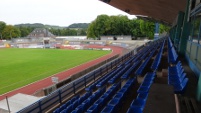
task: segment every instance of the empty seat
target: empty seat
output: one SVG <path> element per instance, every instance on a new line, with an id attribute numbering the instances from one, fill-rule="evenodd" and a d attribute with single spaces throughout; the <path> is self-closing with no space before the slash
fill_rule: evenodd
<path id="1" fill-rule="evenodd" d="M 57 108 L 57 109 L 52 112 L 54 113 L 60 113 L 61 112 L 60 108 Z"/>
<path id="2" fill-rule="evenodd" d="M 98 113 L 98 105 L 97 104 L 93 104 L 87 111 L 87 113 Z"/>
<path id="3" fill-rule="evenodd" d="M 93 104 L 97 106 L 97 110 L 100 111 L 101 107 L 102 108 L 104 104 L 104 99 L 102 98 L 99 99 Z M 92 111 L 92 108 L 91 109 Z"/>
<path id="4" fill-rule="evenodd" d="M 72 105 L 73 107 L 74 110 L 78 105 L 78 103 L 79 105 L 78 100 L 75 100 Z"/>
<path id="5" fill-rule="evenodd" d="M 143 113 L 142 110 L 143 112 L 142 108 L 134 107 L 131 106 L 128 110 L 127 113 Z"/>
<path id="6" fill-rule="evenodd" d="M 137 95 L 137 99 L 141 99 L 145 101 L 146 101 L 148 97 L 148 93 L 140 93 Z"/>
<path id="7" fill-rule="evenodd" d="M 114 111 L 114 107 L 109 105 L 108 105 L 100 112 L 103 113 L 116 113 Z"/>
<path id="8" fill-rule="evenodd" d="M 66 109 L 66 113 L 68 113 L 72 111 L 73 110 L 73 106 L 71 105 L 69 105 Z"/>
<path id="9" fill-rule="evenodd" d="M 83 111 L 83 105 L 82 104 L 78 106 L 77 106 L 76 110 L 78 113 L 82 113 Z"/>
<path id="10" fill-rule="evenodd" d="M 137 93 L 148 93 L 149 92 L 149 88 L 151 87 L 142 86 L 141 85 L 137 91 Z"/>
<path id="11" fill-rule="evenodd" d="M 174 91 L 177 95 L 179 93 L 180 94 L 184 93 L 185 89 L 186 89 L 187 85 L 189 79 L 187 78 L 185 78 L 181 84 L 177 86 L 174 86 Z"/>
<path id="12" fill-rule="evenodd" d="M 119 92 L 118 93 L 117 92 L 113 98 L 119 99 L 120 101 L 121 102 L 123 98 L 123 94 Z"/>
<path id="13" fill-rule="evenodd" d="M 86 111 L 89 107 L 90 105 L 89 100 L 86 100 L 82 103 L 83 107 L 83 111 Z"/>
<path id="14" fill-rule="evenodd" d="M 133 100 L 130 106 L 132 107 L 136 107 L 139 108 L 144 109 L 145 105 L 146 102 L 144 100 L 140 99 L 136 99 L 134 100 Z"/>
<path id="15" fill-rule="evenodd" d="M 169 75 L 168 78 L 168 84 L 173 85 L 177 85 L 181 83 L 186 77 L 186 73 L 182 73 L 184 74 L 179 75 L 181 76 L 177 75 Z"/>
<path id="16" fill-rule="evenodd" d="M 110 100 L 108 104 L 109 106 L 113 106 L 114 110 L 115 113 L 119 110 L 120 104 L 120 99 L 114 98 Z"/>

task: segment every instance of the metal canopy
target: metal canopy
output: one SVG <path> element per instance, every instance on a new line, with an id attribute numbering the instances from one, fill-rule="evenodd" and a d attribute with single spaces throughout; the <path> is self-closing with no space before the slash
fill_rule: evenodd
<path id="1" fill-rule="evenodd" d="M 186 4 L 186 0 L 100 0 L 110 5 L 128 13 L 128 14 L 135 15 L 139 16 L 137 15 L 147 16 L 148 18 L 152 18 L 156 20 L 165 22 L 166 23 L 172 24 L 176 18 L 179 11 L 184 11 L 185 9 Z"/>

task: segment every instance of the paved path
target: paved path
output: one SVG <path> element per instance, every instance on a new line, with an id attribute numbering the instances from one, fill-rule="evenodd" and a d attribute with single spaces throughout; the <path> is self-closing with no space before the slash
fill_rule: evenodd
<path id="1" fill-rule="evenodd" d="M 78 66 L 67 70 L 54 75 L 51 75 L 54 76 L 55 76 L 59 78 L 59 82 L 60 81 L 68 77 L 85 69 L 96 64 L 101 62 L 102 61 L 107 59 L 117 54 L 122 54 L 123 48 L 119 47 L 109 46 L 113 51 L 113 52 L 100 58 L 96 59 L 92 61 L 90 61 L 84 64 L 82 64 Z M 35 93 L 37 91 L 41 89 L 49 86 L 53 84 L 51 80 L 51 76 L 50 77 L 46 78 L 30 84 L 25 86 L 12 91 L 4 94 L 2 95 L 0 95 L 0 100 L 1 100 L 5 99 L 6 95 L 8 97 L 10 97 L 18 93 L 21 93 L 31 95 Z M 95 47 L 99 48 L 104 47 L 109 47 L 107 46 L 101 46 L 93 45 L 90 47 Z"/>

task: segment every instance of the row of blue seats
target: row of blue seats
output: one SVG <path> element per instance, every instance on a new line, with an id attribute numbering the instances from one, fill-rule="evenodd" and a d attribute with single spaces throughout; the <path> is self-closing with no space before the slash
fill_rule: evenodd
<path id="1" fill-rule="evenodd" d="M 91 105 L 87 110 L 86 112 L 89 113 L 97 113 L 102 110 L 102 109 L 116 93 L 120 88 L 121 90 L 121 82 L 119 82 L 117 83 L 112 85 L 102 96 L 95 101 L 91 103 Z"/>
<path id="2" fill-rule="evenodd" d="M 149 56 L 150 51 L 152 53 L 154 48 L 155 51 L 156 49 L 156 47 L 154 46 L 158 46 L 158 43 L 156 43 L 153 45 L 149 45 L 145 47 L 140 51 L 139 51 L 137 55 L 135 55 L 135 60 L 134 58 L 133 62 L 137 62 L 138 63 L 133 64 L 132 68 L 130 68 L 128 72 L 124 75 L 123 74 L 122 79 L 127 79 L 128 78 L 130 74 L 133 70 L 138 64 L 139 63 L 141 63 L 138 61 L 144 60 L 147 56 L 148 54 Z M 143 66 L 146 66 L 147 61 L 149 61 L 148 59 L 145 63 L 144 61 L 144 65 L 142 65 L 141 69 L 138 70 L 141 72 L 143 72 L 143 70 L 145 67 Z M 151 58 L 150 56 L 149 58 Z"/>
<path id="3" fill-rule="evenodd" d="M 136 99 L 132 101 L 128 110 L 127 113 L 143 113 L 143 110 L 145 106 L 147 98 L 148 98 L 148 93 L 153 82 L 154 82 L 154 77 L 155 79 L 156 73 L 154 72 L 148 72 L 150 73 L 146 73 L 146 74 L 143 81 L 137 91 L 138 94 Z"/>
<path id="4" fill-rule="evenodd" d="M 174 87 L 174 91 L 177 95 L 178 93 L 180 94 L 184 93 L 185 90 L 187 86 L 188 80 L 187 76 L 186 78 L 186 73 L 184 73 L 184 68 L 182 66 L 181 62 L 179 61 L 176 65 L 171 67 L 170 65 L 168 68 L 168 84 L 172 85 Z"/>
<path id="5" fill-rule="evenodd" d="M 178 55 L 174 47 L 173 45 L 172 47 L 172 43 L 169 37 L 168 42 L 168 63 L 171 64 L 176 64 L 178 60 Z"/>
<path id="6" fill-rule="evenodd" d="M 141 57 L 139 55 L 135 55 L 135 56 L 131 58 L 133 60 L 129 60 L 124 63 L 123 63 L 118 66 L 117 65 L 117 69 L 109 73 L 108 74 L 97 81 L 91 84 L 89 87 L 85 88 L 86 91 L 91 91 L 91 90 L 96 88 L 97 87 L 99 88 L 105 85 L 106 85 L 107 82 L 111 84 L 116 83 L 114 82 L 118 79 L 128 71 L 128 69 L 131 69 L 129 68 L 133 66 L 129 66 L 131 65 L 135 62 L 140 60 L 137 58 Z M 129 74 L 131 73 L 126 73 Z"/>
<path id="7" fill-rule="evenodd" d="M 116 75 L 120 72 L 121 72 L 122 68 L 124 69 L 127 67 L 122 67 L 124 66 L 120 67 L 116 70 L 115 71 L 114 73 L 110 74 L 102 79 L 102 80 L 98 82 L 99 83 L 95 85 L 97 86 L 95 87 L 100 88 L 107 84 L 107 83 L 112 77 Z"/>
<path id="8" fill-rule="evenodd" d="M 152 64 L 151 69 L 154 71 L 156 71 L 158 68 L 161 61 L 161 58 L 162 56 L 165 43 L 165 38 L 164 41 L 163 40 L 162 45 L 157 55 Z"/>
<path id="9" fill-rule="evenodd" d="M 115 75 L 107 82 L 110 84 L 114 84 L 115 82 L 115 80 L 116 82 L 118 78 L 119 79 L 128 69 L 131 65 L 132 64 L 128 64 L 124 67 Z"/>
<path id="10" fill-rule="evenodd" d="M 75 101 L 78 99 L 79 99 L 79 95 L 75 96 L 72 99 L 63 104 L 60 107 L 53 111 L 53 113 L 59 113 L 62 112 L 63 110 L 65 110 L 65 109 L 71 109 L 71 107 L 69 107 L 70 105 L 75 105 L 76 103 Z M 87 93 L 86 95 L 84 95 L 84 98 L 88 98 L 89 95 L 91 95 L 91 93 Z M 75 103 L 74 103 L 75 102 Z"/>
<path id="11" fill-rule="evenodd" d="M 125 65 L 125 68 L 124 68 L 116 75 L 109 80 L 108 83 L 112 84 L 120 77 L 124 79 L 126 78 L 126 80 L 134 69 L 135 68 L 139 65 L 137 64 L 140 64 L 141 60 L 143 60 L 145 56 L 147 56 L 149 52 L 153 51 L 151 50 L 155 48 L 153 45 L 152 47 L 148 47 L 144 49 L 137 54 L 133 56 L 130 60 L 126 61 L 126 63 L 124 63 L 117 67 L 120 67 Z M 126 72 L 124 73 L 121 72 Z M 133 66 L 130 66 L 131 65 Z"/>
<path id="12" fill-rule="evenodd" d="M 93 103 L 97 100 L 105 93 L 106 89 L 106 87 L 102 87 L 104 88 L 100 89 L 93 94 L 87 99 L 82 102 L 83 103 L 78 104 L 78 106 L 70 113 L 82 113 L 86 112 L 88 108 L 92 105 L 93 105 Z M 65 112 L 68 113 L 70 112 Z"/>
<path id="13" fill-rule="evenodd" d="M 154 48 L 154 49 L 150 54 L 145 60 L 139 67 L 136 71 L 135 74 L 138 75 L 142 75 L 143 72 L 148 63 L 154 54 L 156 50 L 156 48 Z"/>
<path id="14" fill-rule="evenodd" d="M 122 105 L 123 105 L 123 100 L 125 100 L 128 94 L 129 93 L 133 91 L 134 90 L 131 90 L 133 85 L 135 84 L 136 78 L 130 78 L 125 84 L 113 97 L 103 109 L 101 112 L 102 113 L 116 113 L 120 110 Z M 97 113 L 99 112 L 94 112 Z"/>
<path id="15" fill-rule="evenodd" d="M 168 39 L 168 47 L 170 48 L 174 47 L 173 46 L 172 42 L 169 36 Z"/>
<path id="16" fill-rule="evenodd" d="M 61 107 L 56 109 L 53 113 L 68 113 L 72 112 L 77 113 L 82 113 L 82 112 L 87 110 L 87 109 L 90 104 L 91 103 L 97 99 L 106 91 L 106 87 L 103 88 L 98 90 L 93 94 L 91 93 L 93 92 L 88 92 L 84 94 L 84 95 L 79 98 L 77 95 L 76 99 L 74 96 L 73 98 L 75 98 L 73 102 L 72 104 L 71 100 L 72 102 L 72 99 L 67 102 L 61 106 Z M 64 109 L 61 109 L 62 106 L 66 106 L 65 107 Z M 68 105 L 65 104 L 68 103 Z M 57 110 L 60 109 L 60 111 Z"/>
<path id="17" fill-rule="evenodd" d="M 149 53 L 153 51 L 154 48 L 155 50 L 155 46 L 148 46 L 148 48 L 146 50 L 140 51 L 141 56 L 140 59 L 143 60 L 151 54 Z"/>
<path id="18" fill-rule="evenodd" d="M 139 60 L 135 62 L 134 63 L 128 70 L 128 71 L 121 76 L 121 79 L 128 79 L 130 74 L 135 71 L 133 70 L 139 65 L 141 61 Z"/>
<path id="19" fill-rule="evenodd" d="M 126 65 L 133 62 L 133 61 L 136 57 L 136 55 L 133 56 L 129 59 L 127 59 L 129 60 L 125 62 L 125 66 Z"/>
<path id="20" fill-rule="evenodd" d="M 115 70 L 113 70 L 107 74 L 103 76 L 103 77 L 96 81 L 86 88 L 84 89 L 87 91 L 93 91 L 96 87 L 98 84 L 101 86 L 103 85 L 98 83 L 101 83 L 101 81 L 105 81 L 103 80 L 108 79 L 119 72 L 117 71 L 120 71 L 121 69 L 121 67 L 119 67 Z"/>
<path id="21" fill-rule="evenodd" d="M 151 47 L 148 46 L 144 49 L 140 51 L 139 52 L 139 53 L 135 55 L 134 60 L 132 57 L 133 62 L 134 62 L 130 68 L 129 68 L 127 72 L 122 75 L 124 76 L 121 76 L 121 79 L 128 79 L 129 76 L 134 70 L 141 62 L 143 59 L 144 61 L 144 59 L 148 54 L 149 56 L 150 51 L 151 52 L 151 56 L 153 56 L 154 52 L 153 53 L 153 49 L 156 50 L 156 47 L 154 45 L 150 45 Z M 150 55 L 149 58 L 151 58 Z M 144 63 L 146 63 L 145 61 Z M 143 71 L 142 69 L 141 71 Z"/>

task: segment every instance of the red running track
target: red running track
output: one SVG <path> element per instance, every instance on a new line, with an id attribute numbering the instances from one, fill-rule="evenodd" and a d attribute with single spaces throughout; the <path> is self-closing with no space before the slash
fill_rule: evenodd
<path id="1" fill-rule="evenodd" d="M 66 78 L 83 70 L 88 68 L 89 67 L 99 63 L 102 61 L 103 61 L 117 54 L 122 54 L 123 48 L 119 47 L 109 46 L 103 46 L 91 45 L 93 46 L 89 46 L 87 47 L 96 48 L 110 48 L 114 51 L 113 52 L 100 58 L 96 59 L 92 61 L 90 61 L 84 64 L 82 64 L 78 66 L 67 70 L 54 75 L 51 75 L 53 76 L 58 77 L 60 81 Z M 44 79 L 38 81 L 27 85 L 12 91 L 4 94 L 2 95 L 0 95 L 0 100 L 2 100 L 6 98 L 7 97 L 5 96 L 10 97 L 14 95 L 19 93 L 31 95 L 35 93 L 37 91 L 43 88 L 47 87 L 54 84 L 52 83 L 51 78 L 51 77 L 52 76 L 48 77 Z"/>

